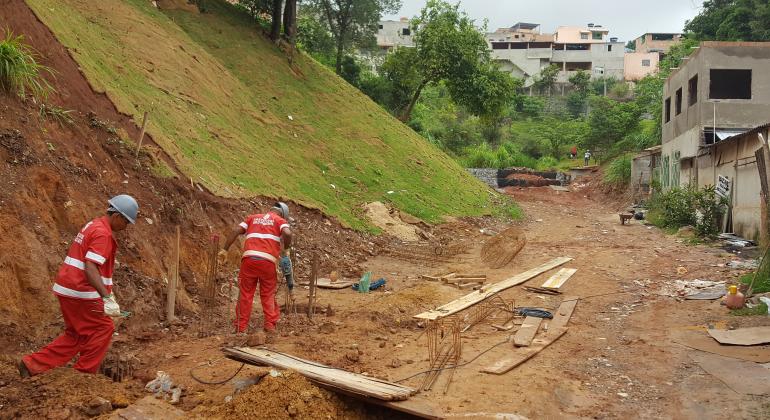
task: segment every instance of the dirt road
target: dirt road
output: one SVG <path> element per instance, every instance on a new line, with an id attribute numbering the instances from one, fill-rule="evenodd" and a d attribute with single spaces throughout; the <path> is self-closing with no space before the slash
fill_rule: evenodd
<path id="1" fill-rule="evenodd" d="M 397 258 L 380 254 L 365 263 L 365 268 L 388 281 L 385 290 L 362 295 L 349 290 L 320 290 L 318 307 L 332 310 L 317 315 L 311 325 L 304 315 L 287 315 L 279 326 L 282 335 L 272 348 L 326 364 L 392 380 L 400 380 L 418 374 L 402 383 L 418 387 L 429 362 L 424 326 L 412 317 L 469 292 L 420 279 L 420 275 L 451 271 L 484 272 L 495 282 L 561 255 L 575 258 L 564 266 L 579 269 L 562 288 L 564 295 L 581 297 L 564 337 L 521 366 L 499 377 L 478 371 L 511 353 L 510 333 L 490 327 L 507 316 L 501 312 L 463 334 L 462 361 L 468 363 L 457 370 L 445 395 L 447 373 L 442 374 L 434 388 L 415 397 L 450 416 L 468 418 L 650 418 L 767 418 L 770 413 L 770 398 L 740 395 L 701 369 L 690 357 L 695 351 L 677 342 L 706 337 L 706 325 L 725 326 L 770 325 L 768 317 L 732 317 L 718 302 L 680 301 L 659 294 L 662 287 L 676 279 L 730 279 L 741 273 L 723 266 L 737 256 L 718 249 L 683 244 L 675 237 L 636 222 L 621 227 L 615 208 L 581 192 L 556 192 L 547 187 L 512 191 L 528 217 L 519 223 L 528 243 L 508 266 L 489 270 L 478 256 L 486 237 L 480 229 L 501 230 L 506 227 L 489 220 L 460 220 L 436 229 L 433 234 L 450 239 L 453 250 L 466 249 L 464 254 L 431 258 L 409 246 L 395 247 Z M 215 386 L 199 383 L 190 374 L 212 381 L 227 379 L 240 365 L 222 357 L 219 348 L 237 340 L 226 333 L 229 309 L 223 305 L 223 316 L 213 336 L 198 339 L 194 322 L 136 336 L 118 336 L 115 346 L 137 358 L 135 376 L 111 391 L 131 401 L 142 396 L 141 386 L 162 369 L 186 390 L 179 408 L 208 416 L 235 411 L 219 411 L 239 383 L 261 369 L 247 366 L 229 383 Z M 0 403 L 13 404 L 18 413 L 55 416 L 74 399 L 55 393 L 56 375 L 45 380 L 49 385 L 42 389 L 33 381 L 16 382 L 10 365 L 4 364 L 0 373 L 5 387 L 0 389 Z M 516 286 L 501 295 L 518 306 L 557 307 L 562 297 L 536 295 Z M 392 418 L 395 414 L 365 407 L 346 398 L 334 405 L 344 417 Z M 289 417 L 290 394 L 245 400 L 251 405 L 264 400 L 274 418 Z M 260 329 L 259 305 L 255 305 L 252 328 Z M 69 387 L 81 389 L 71 374 L 62 381 Z M 536 278 L 529 284 L 540 285 L 548 274 Z M 306 291 L 297 290 L 298 301 L 304 302 Z M 69 393 L 90 399 L 89 392 Z M 250 417 L 261 411 L 250 406 Z M 312 417 L 313 410 L 300 413 Z M 676 273 L 683 266 L 687 274 Z"/>

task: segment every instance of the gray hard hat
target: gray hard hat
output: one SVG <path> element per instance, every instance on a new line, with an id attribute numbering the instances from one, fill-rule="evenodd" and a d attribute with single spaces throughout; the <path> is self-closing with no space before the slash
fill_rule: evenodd
<path id="1" fill-rule="evenodd" d="M 272 208 L 272 209 L 277 211 L 282 217 L 284 219 L 288 221 L 289 217 L 289 209 L 287 205 L 283 202 L 276 202 Z"/>
<path id="2" fill-rule="evenodd" d="M 137 201 L 133 197 L 123 194 L 111 198 L 107 201 L 110 205 L 110 209 L 118 212 L 126 218 L 130 223 L 135 224 L 139 207 Z"/>

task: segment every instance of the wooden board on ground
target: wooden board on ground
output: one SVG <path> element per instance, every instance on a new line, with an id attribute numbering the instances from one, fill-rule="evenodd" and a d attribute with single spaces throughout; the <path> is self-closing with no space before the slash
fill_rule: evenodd
<path id="1" fill-rule="evenodd" d="M 525 347 L 529 346 L 537 333 L 543 318 L 527 316 L 517 332 L 514 336 L 513 340 L 516 347 Z"/>
<path id="2" fill-rule="evenodd" d="M 699 364 L 701 368 L 718 379 L 735 392 L 743 394 L 756 395 L 766 395 L 770 394 L 770 370 L 764 367 L 759 364 L 701 352 L 694 352 L 689 356 Z"/>
<path id="3" fill-rule="evenodd" d="M 557 340 L 567 331 L 565 327 L 560 329 L 550 329 L 547 335 L 541 339 L 535 339 L 530 347 L 515 349 L 513 355 L 505 358 L 485 368 L 481 369 L 481 372 L 500 375 L 508 372 L 531 358 Z"/>
<path id="4" fill-rule="evenodd" d="M 578 301 L 578 297 L 565 296 L 555 313 L 553 318 L 548 325 L 549 330 L 554 329 L 566 328 Z"/>
<path id="5" fill-rule="evenodd" d="M 445 415 L 433 407 L 432 403 L 418 396 L 404 401 L 384 401 L 373 398 L 363 396 L 342 390 L 333 388 L 319 383 L 320 386 L 360 400 L 366 403 L 378 405 L 409 414 L 416 417 L 426 419 L 437 420 L 446 419 Z"/>
<path id="6" fill-rule="evenodd" d="M 690 348 L 727 357 L 759 363 L 766 363 L 770 362 L 770 345 L 744 346 L 721 345 L 716 341 L 702 331 L 683 331 L 675 334 L 673 340 L 674 342 Z"/>
<path id="7" fill-rule="evenodd" d="M 448 316 L 461 311 L 474 305 L 502 291 L 527 281 L 536 276 L 566 263 L 573 259 L 569 257 L 558 257 L 548 262 L 529 270 L 497 283 L 488 284 L 479 290 L 464 296 L 435 309 L 415 315 L 414 318 L 430 320 L 434 320 Z"/>
<path id="8" fill-rule="evenodd" d="M 354 283 L 353 281 L 339 280 L 335 282 L 331 282 L 330 278 L 318 278 L 316 286 L 320 288 L 331 289 L 339 289 L 350 288 Z M 306 281 L 305 283 L 298 283 L 301 285 L 309 285 Z"/>
<path id="9" fill-rule="evenodd" d="M 292 369 L 307 377 L 311 381 L 333 388 L 385 401 L 400 401 L 405 400 L 418 391 L 412 388 L 375 378 L 368 377 L 337 368 L 327 366 L 271 350 L 258 348 L 239 347 L 222 349 L 226 356 L 232 359 L 251 364 L 270 366 L 286 369 Z"/>
<path id="10" fill-rule="evenodd" d="M 709 329 L 708 331 L 709 335 L 722 344 L 738 345 L 745 346 L 757 345 L 761 344 L 770 343 L 770 327 L 766 326 L 764 327 L 757 327 L 741 328 L 733 330 L 725 330 Z"/>
<path id="11" fill-rule="evenodd" d="M 543 283 L 541 287 L 546 288 L 559 289 L 578 269 L 570 268 L 562 268 L 556 273 Z"/>

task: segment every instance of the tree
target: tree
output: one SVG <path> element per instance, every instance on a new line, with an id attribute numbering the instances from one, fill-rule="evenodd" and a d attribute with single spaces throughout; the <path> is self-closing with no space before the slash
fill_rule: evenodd
<path id="1" fill-rule="evenodd" d="M 559 70 L 559 66 L 555 64 L 550 65 L 542 68 L 539 74 L 535 78 L 534 85 L 537 90 L 542 94 L 546 91 L 550 97 L 552 88 L 555 84 L 556 80 Z"/>
<path id="2" fill-rule="evenodd" d="M 425 87 L 444 81 L 448 87 L 453 100 L 460 105 L 468 107 L 473 113 L 484 114 L 498 113 L 503 108 L 501 104 L 507 100 L 515 89 L 510 75 L 500 71 L 493 65 L 484 35 L 467 15 L 459 10 L 459 3 L 454 5 L 441 0 L 429 0 L 419 16 L 412 21 L 412 29 L 414 45 L 411 62 L 401 59 L 394 63 L 410 68 L 398 70 L 402 73 L 409 73 L 413 76 L 405 86 L 411 89 L 411 99 L 401 113 L 400 118 L 404 121 L 408 121 L 412 111 Z"/>
<path id="3" fill-rule="evenodd" d="M 583 70 L 579 70 L 570 76 L 568 80 L 575 90 L 567 96 L 567 108 L 571 115 L 576 118 L 582 115 L 585 110 L 587 97 L 589 92 L 590 80 L 591 74 Z"/>
<path id="4" fill-rule="evenodd" d="M 377 30 L 377 26 L 381 15 L 397 12 L 401 6 L 401 0 L 309 0 L 308 7 L 311 12 L 322 16 L 336 42 L 335 71 L 340 74 L 344 52 L 356 43 L 360 45 L 370 44 Z"/>
<path id="5" fill-rule="evenodd" d="M 272 0 L 271 14 L 272 20 L 271 25 L 270 38 L 274 41 L 278 41 L 280 37 L 282 20 L 281 18 L 282 0 Z"/>
<path id="6" fill-rule="evenodd" d="M 632 102 L 623 103 L 601 96 L 595 96 L 590 99 L 591 110 L 588 121 L 589 127 L 586 145 L 597 155 L 608 151 L 616 143 L 638 128 L 642 111 L 636 103 Z"/>
<path id="7" fill-rule="evenodd" d="M 629 40 L 625 46 L 625 48 L 628 50 L 635 51 L 636 47 L 636 45 L 635 40 Z"/>
<path id="8" fill-rule="evenodd" d="M 286 0 L 284 9 L 283 18 L 283 24 L 284 34 L 286 38 L 291 45 L 295 45 L 296 40 L 297 26 L 297 0 Z"/>
<path id="9" fill-rule="evenodd" d="M 569 83 L 574 87 L 575 91 L 583 95 L 587 95 L 591 77 L 590 73 L 584 70 L 578 70 L 572 75 L 568 78 Z"/>
<path id="10" fill-rule="evenodd" d="M 703 4 L 703 8 L 699 14 L 691 20 L 686 22 L 684 30 L 688 37 L 699 40 L 746 41 L 770 41 L 770 1 L 766 0 L 706 0 Z"/>
<path id="11" fill-rule="evenodd" d="M 332 35 L 324 24 L 312 16 L 305 14 L 301 14 L 298 18 L 297 37 L 297 47 L 312 55 L 315 59 L 327 65 L 332 65 L 335 53 L 335 41 Z"/>
<path id="12" fill-rule="evenodd" d="M 389 82 L 391 91 L 389 102 L 385 105 L 390 111 L 397 115 L 403 114 L 403 110 L 408 107 L 416 91 L 421 88 L 422 76 L 417 66 L 413 65 L 418 61 L 418 52 L 416 48 L 398 48 L 394 51 L 389 53 L 380 69 L 383 78 Z"/>

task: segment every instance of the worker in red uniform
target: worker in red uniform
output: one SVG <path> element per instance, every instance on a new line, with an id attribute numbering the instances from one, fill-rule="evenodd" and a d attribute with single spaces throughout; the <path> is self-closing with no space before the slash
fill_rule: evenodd
<path id="1" fill-rule="evenodd" d="M 119 195 L 108 200 L 109 206 L 106 215 L 95 219 L 86 224 L 75 237 L 55 279 L 53 290 L 59 302 L 66 330 L 52 342 L 37 352 L 24 356 L 18 366 L 21 376 L 26 378 L 69 363 L 75 356 L 80 355 L 73 368 L 82 372 L 96 373 L 110 345 L 114 329 L 112 317 L 121 316 L 120 308 L 112 292 L 112 279 L 117 244 L 113 237 L 113 232 L 125 230 L 129 223 L 135 223 L 138 211 L 138 205 L 135 199 L 127 195 Z"/>
<path id="2" fill-rule="evenodd" d="M 276 324 L 280 317 L 280 310 L 276 300 L 277 282 L 276 263 L 280 260 L 281 265 L 291 269 L 291 262 L 288 256 L 291 244 L 292 234 L 288 223 L 289 213 L 288 205 L 279 201 L 267 213 L 250 215 L 229 234 L 219 254 L 220 261 L 224 264 L 227 250 L 238 236 L 246 234 L 238 279 L 239 285 L 239 296 L 236 308 L 235 326 L 238 333 L 246 332 L 249 321 L 255 292 L 258 284 L 261 303 L 264 315 L 264 330 L 268 335 L 268 340 L 274 337 Z"/>

